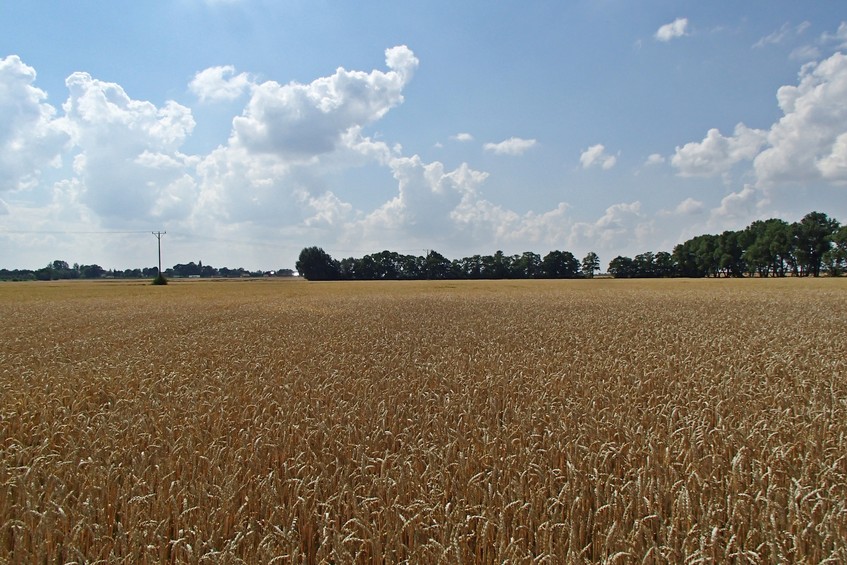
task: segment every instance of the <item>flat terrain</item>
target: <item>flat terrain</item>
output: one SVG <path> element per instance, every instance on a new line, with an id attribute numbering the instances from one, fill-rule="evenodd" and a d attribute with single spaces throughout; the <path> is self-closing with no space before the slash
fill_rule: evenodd
<path id="1" fill-rule="evenodd" d="M 181 281 L 162 287 L 128 282 L 2 283 L 0 289 L 0 562 L 274 563 L 728 562 L 846 562 L 847 545 L 847 279 L 744 280 L 407 282 Z"/>

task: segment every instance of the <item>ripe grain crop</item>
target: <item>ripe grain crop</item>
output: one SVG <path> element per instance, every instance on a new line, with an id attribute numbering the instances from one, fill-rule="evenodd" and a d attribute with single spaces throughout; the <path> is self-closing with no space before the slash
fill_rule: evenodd
<path id="1" fill-rule="evenodd" d="M 174 281 L 166 287 L 106 282 L 0 283 L 0 561 L 12 563 L 543 563 L 847 562 L 847 279 L 766 280 L 417 282 L 351 283 Z"/>

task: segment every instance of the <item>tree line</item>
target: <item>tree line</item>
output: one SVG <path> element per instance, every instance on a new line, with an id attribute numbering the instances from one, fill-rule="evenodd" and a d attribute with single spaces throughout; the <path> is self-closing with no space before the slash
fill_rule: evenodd
<path id="1" fill-rule="evenodd" d="M 755 221 L 742 230 L 700 235 L 675 246 L 672 252 L 645 252 L 634 257 L 618 256 L 609 263 L 608 273 L 617 278 L 684 277 L 732 277 L 755 276 L 763 277 L 808 276 L 817 277 L 824 273 L 840 277 L 847 269 L 847 226 L 841 226 L 837 220 L 819 212 L 811 212 L 793 224 L 780 219 L 772 219 Z"/>
<path id="2" fill-rule="evenodd" d="M 754 276 L 767 277 L 841 275 L 847 272 L 847 226 L 821 212 L 811 212 L 793 224 L 777 218 L 755 221 L 742 230 L 700 235 L 675 246 L 672 251 L 644 252 L 633 257 L 617 256 L 609 262 L 607 273 L 617 278 L 686 277 L 733 277 Z M 600 258 L 591 251 L 580 261 L 570 251 L 552 251 L 544 256 L 529 251 L 513 255 L 498 251 L 491 255 L 475 255 L 452 261 L 435 251 L 429 251 L 421 256 L 402 254 L 386 250 L 359 258 L 349 257 L 337 261 L 318 246 L 302 249 L 296 264 L 297 271 L 308 280 L 517 279 L 552 278 L 592 278 L 600 269 Z M 120 278 L 153 278 L 159 275 L 157 267 L 126 269 L 106 269 L 98 265 L 70 265 L 64 260 L 55 260 L 42 269 L 0 269 L 0 280 L 42 280 Z M 175 265 L 162 273 L 168 278 L 293 276 L 294 270 L 252 271 L 241 268 L 214 267 L 200 262 Z"/>
<path id="3" fill-rule="evenodd" d="M 818 276 L 824 273 L 837 277 L 847 271 L 847 227 L 822 212 L 812 212 L 793 224 L 780 219 L 757 220 L 742 230 L 696 236 L 674 247 L 672 252 L 645 252 L 634 257 L 618 256 L 610 261 L 607 273 L 616 278 L 786 276 Z M 543 257 L 533 252 L 510 255 L 498 251 L 492 255 L 480 255 L 450 260 L 434 250 L 421 256 L 401 254 L 387 250 L 358 258 L 350 257 L 338 260 L 318 246 L 312 246 L 302 249 L 296 264 L 297 271 L 308 280 L 379 280 L 589 278 L 600 270 L 600 259 L 596 253 L 590 251 L 580 262 L 570 251 L 552 251 Z"/>
<path id="4" fill-rule="evenodd" d="M 116 279 L 129 279 L 154 278 L 158 276 L 159 272 L 157 267 L 118 269 L 106 269 L 97 264 L 87 265 L 74 264 L 70 266 L 65 260 L 55 260 L 46 266 L 37 270 L 21 269 L 0 269 L 0 280 L 45 280 L 99 279 L 103 278 Z M 230 278 L 276 276 L 293 276 L 295 272 L 291 269 L 281 269 L 274 271 L 252 271 L 241 268 L 214 267 L 210 265 L 204 265 L 202 261 L 174 265 L 170 268 L 164 270 L 163 274 L 168 278 Z"/>
<path id="5" fill-rule="evenodd" d="M 596 253 L 590 252 L 580 261 L 569 251 L 552 251 L 543 257 L 533 252 L 526 252 L 515 255 L 507 255 L 499 250 L 492 255 L 476 255 L 456 260 L 450 260 L 434 250 L 420 256 L 402 254 L 387 250 L 357 258 L 352 257 L 336 260 L 320 247 L 313 246 L 302 249 L 295 267 L 299 273 L 308 280 L 411 280 L 434 279 L 498 279 L 569 278 L 592 277 L 600 268 L 600 260 Z"/>

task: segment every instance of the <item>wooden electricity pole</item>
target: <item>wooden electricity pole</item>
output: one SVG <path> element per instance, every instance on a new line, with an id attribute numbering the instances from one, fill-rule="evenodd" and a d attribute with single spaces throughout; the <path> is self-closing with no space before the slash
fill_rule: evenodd
<path id="1" fill-rule="evenodd" d="M 167 233 L 165 232 L 158 231 L 154 232 L 150 232 L 158 239 L 158 275 L 161 276 L 162 274 L 161 245 L 161 237 Z"/>

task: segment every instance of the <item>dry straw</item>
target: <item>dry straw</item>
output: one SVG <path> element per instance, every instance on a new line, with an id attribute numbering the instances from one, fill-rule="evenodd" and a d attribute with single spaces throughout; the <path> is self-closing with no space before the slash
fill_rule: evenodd
<path id="1" fill-rule="evenodd" d="M 846 562 L 847 547 L 847 280 L 623 281 L 416 283 L 178 282 L 165 287 L 100 283 L 0 285 L 0 559 L 13 563 L 559 563 Z"/>

